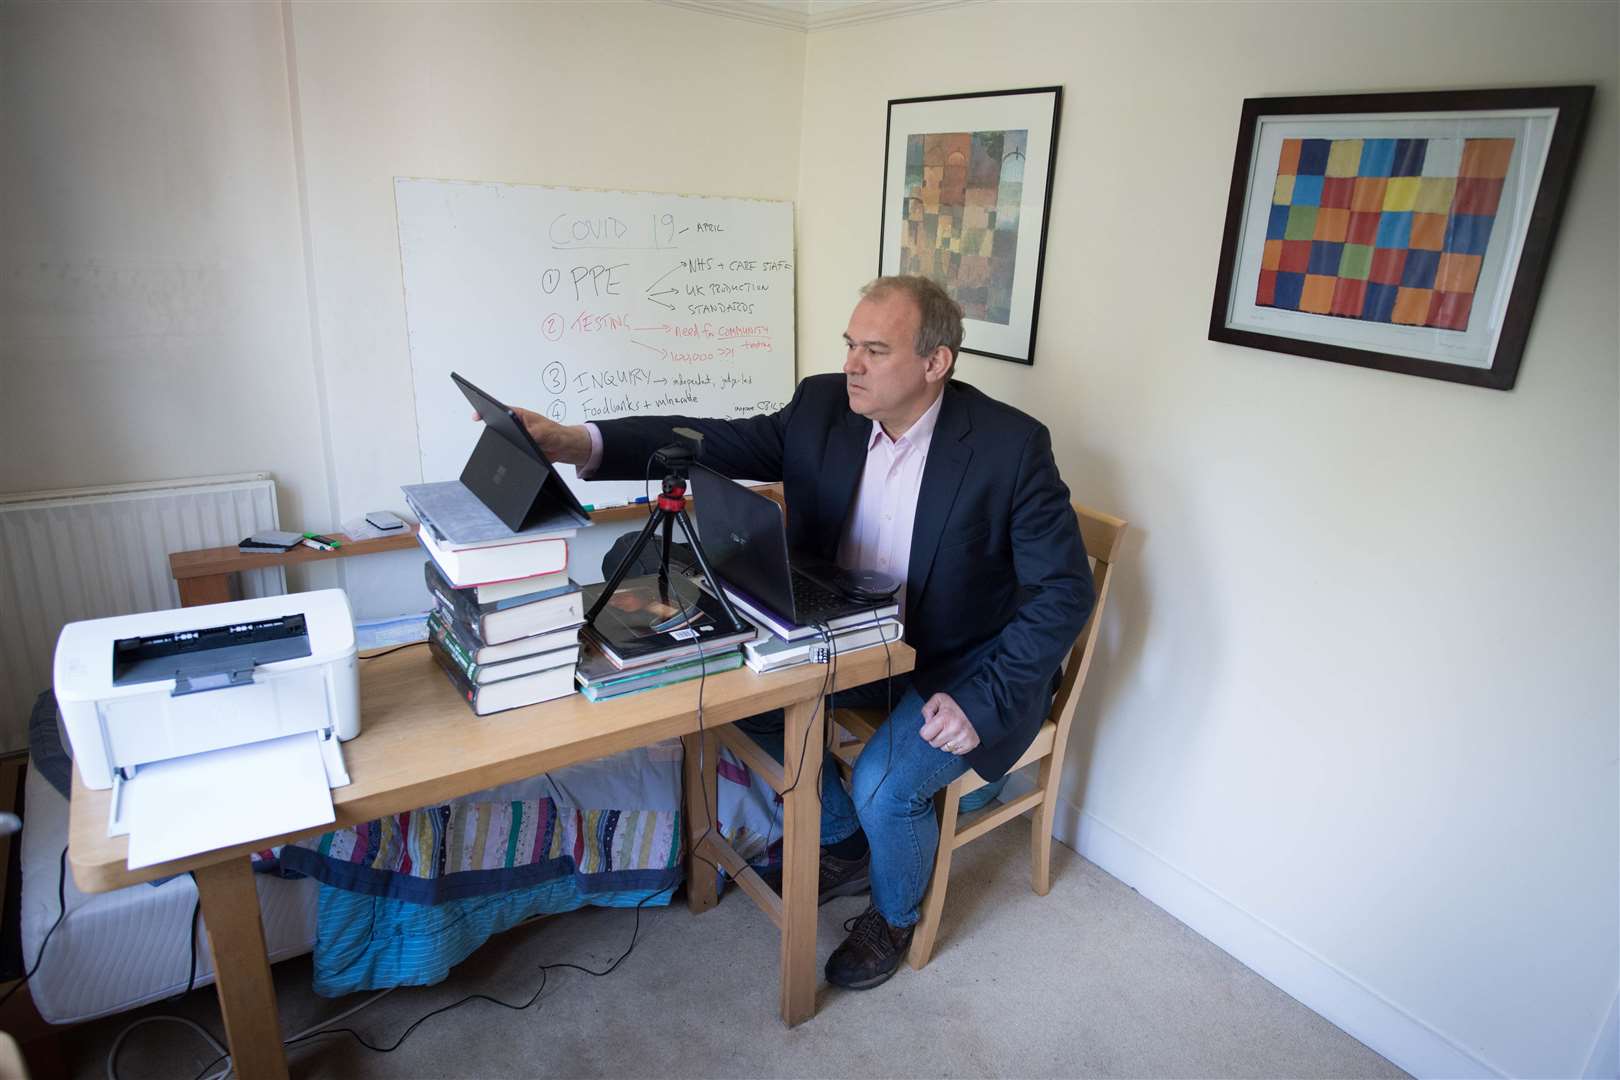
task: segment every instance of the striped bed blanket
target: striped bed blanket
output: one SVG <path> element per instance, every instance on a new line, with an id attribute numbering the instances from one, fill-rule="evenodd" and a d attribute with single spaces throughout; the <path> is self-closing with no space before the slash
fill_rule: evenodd
<path id="1" fill-rule="evenodd" d="M 679 879 L 681 811 L 625 808 L 591 809 L 559 804 L 550 797 L 493 801 L 480 794 L 331 832 L 281 849 L 281 865 L 348 891 L 430 905 L 573 876 L 585 892 L 616 888 L 667 887 Z"/>
<path id="2" fill-rule="evenodd" d="M 555 914 L 588 905 L 617 907 L 667 903 L 682 877 L 681 743 L 671 740 L 286 845 L 278 852 L 281 870 L 309 875 L 321 883 L 314 963 L 316 992 L 330 996 L 393 986 L 434 984 L 491 936 L 538 914 Z"/>

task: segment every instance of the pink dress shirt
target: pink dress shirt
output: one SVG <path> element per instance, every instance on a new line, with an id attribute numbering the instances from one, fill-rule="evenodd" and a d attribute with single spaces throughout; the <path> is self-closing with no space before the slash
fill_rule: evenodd
<path id="1" fill-rule="evenodd" d="M 923 471 L 943 401 L 941 394 L 923 415 L 897 439 L 891 440 L 877 421 L 872 422 L 865 463 L 854 502 L 838 548 L 837 562 L 845 568 L 875 570 L 898 579 L 902 586 L 898 596 L 903 620 L 910 550 Z"/>
<path id="2" fill-rule="evenodd" d="M 890 439 L 878 421 L 872 421 L 865 463 L 851 512 L 845 524 L 837 554 L 837 564 L 849 569 L 877 570 L 903 583 L 898 598 L 903 619 L 910 550 L 923 471 L 943 401 L 941 394 L 917 421 L 897 439 Z M 580 477 L 587 480 L 601 463 L 604 443 L 595 423 L 585 424 L 592 445 L 589 459 L 579 470 Z"/>

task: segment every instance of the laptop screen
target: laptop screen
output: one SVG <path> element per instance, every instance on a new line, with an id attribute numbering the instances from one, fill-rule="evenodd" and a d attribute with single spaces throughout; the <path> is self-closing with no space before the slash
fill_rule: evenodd
<path id="1" fill-rule="evenodd" d="M 703 547 L 715 573 L 729 586 L 757 600 L 778 614 L 792 619 L 794 611 L 786 536 L 781 507 L 773 500 L 700 465 L 691 471 L 694 508 Z"/>

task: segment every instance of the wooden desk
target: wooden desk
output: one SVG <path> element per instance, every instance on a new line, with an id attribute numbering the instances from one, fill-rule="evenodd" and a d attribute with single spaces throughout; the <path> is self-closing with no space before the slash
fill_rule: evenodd
<path id="1" fill-rule="evenodd" d="M 744 668 L 706 679 L 701 733 L 696 713 L 699 683 L 694 681 L 596 704 L 577 696 L 480 718 L 468 709 L 423 647 L 361 660 L 362 733 L 343 747 L 352 783 L 332 792 L 337 823 L 314 830 L 266 838 L 134 871 L 127 869 L 127 838 L 106 836 L 110 791 L 86 789 L 76 769 L 71 803 L 69 859 L 76 884 L 85 892 L 98 892 L 194 870 L 218 973 L 217 989 L 236 1070 L 245 1079 L 287 1076 L 282 1037 L 248 852 L 431 804 L 640 745 L 680 735 L 688 750 L 686 800 L 689 904 L 698 911 L 714 904 L 713 870 L 693 859 L 692 845 L 700 836 L 706 857 L 736 870 L 742 862 L 710 827 L 716 727 L 780 706 L 786 713 L 786 759 L 781 776 L 808 778 L 783 794 L 784 880 L 779 903 L 750 871 L 744 889 L 781 925 L 781 1017 L 790 1026 L 814 1015 L 819 841 L 819 785 L 814 781 L 824 741 L 824 711 L 818 706 L 828 668 L 813 664 L 761 676 Z M 864 650 L 838 660 L 835 690 L 910 671 L 915 655 L 901 642 L 887 650 Z M 699 744 L 705 750 L 709 800 L 693 781 Z"/>

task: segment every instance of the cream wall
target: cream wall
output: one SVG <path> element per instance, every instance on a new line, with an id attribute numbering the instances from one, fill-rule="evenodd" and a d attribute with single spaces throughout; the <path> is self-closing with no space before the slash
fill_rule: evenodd
<path id="1" fill-rule="evenodd" d="M 310 341 L 279 10 L 268 4 L 202 5 L 23 4 L 0 3 L 0 443 L 0 491 L 10 492 L 268 469 L 279 478 L 284 521 L 324 514 L 328 497 Z"/>
<path id="2" fill-rule="evenodd" d="M 1281 984 L 1414 1070 L 1579 1076 L 1617 990 L 1617 856 L 1617 431 L 1617 7 L 1611 4 L 983 4 L 809 36 L 800 194 L 800 374 L 833 369 L 855 288 L 875 267 L 887 98 L 1062 83 L 1064 101 L 1035 366 L 963 356 L 958 376 L 1045 419 L 1073 493 L 1134 522 L 1066 781 L 1071 840 L 1128 879 L 1152 879 L 1165 905 L 1267 972 L 1257 953 L 1275 950 Z M 1240 106 L 1251 95 L 1597 82 L 1589 135 L 1516 390 L 1506 394 L 1216 344 L 1205 339 Z M 1312 1001 L 1311 979 L 1342 987 Z"/>
<path id="3" fill-rule="evenodd" d="M 398 502 L 398 486 L 421 479 L 393 192 L 395 175 L 792 199 L 796 191 L 804 37 L 790 32 L 645 3 L 524 5 L 298 4 L 291 6 L 298 104 L 308 188 L 318 350 L 332 419 L 331 448 L 338 463 L 336 496 L 344 515 Z M 351 594 L 376 607 L 399 595 L 398 581 L 420 573 L 420 558 L 404 552 L 392 567 L 374 558 L 347 568 Z M 580 543 L 571 554 L 579 564 L 600 563 L 599 545 Z M 525 388 L 490 388 L 521 405 Z"/>
<path id="4" fill-rule="evenodd" d="M 797 185 L 804 35 L 645 3 L 447 4 L 0 4 L 0 134 L 0 270 L 0 492 L 263 469 L 276 473 L 284 522 L 326 529 L 376 507 L 400 508 L 399 484 L 421 480 L 393 198 L 394 176 L 424 176 L 793 199 Z M 403 553 L 336 565 L 361 617 L 423 609 L 419 556 Z M 610 529 L 575 550 L 581 564 L 598 563 Z M 500 390 L 520 403 L 523 387 Z"/>

